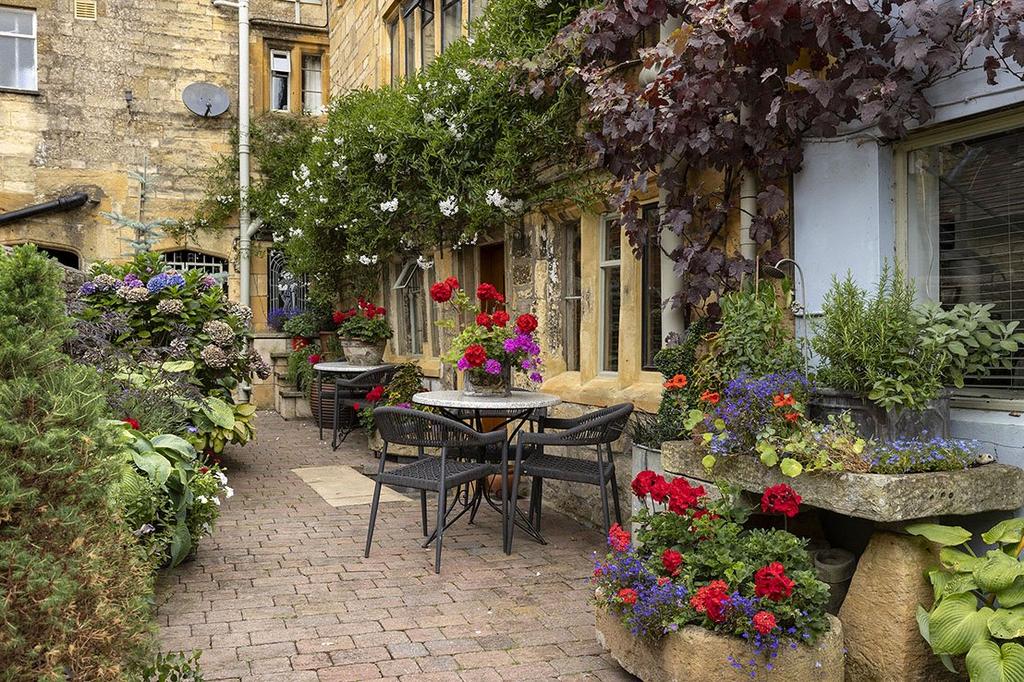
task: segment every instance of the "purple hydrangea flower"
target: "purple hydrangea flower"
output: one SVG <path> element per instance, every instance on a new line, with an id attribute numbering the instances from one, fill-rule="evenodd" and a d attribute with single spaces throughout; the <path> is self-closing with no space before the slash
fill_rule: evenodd
<path id="1" fill-rule="evenodd" d="M 174 271 L 169 273 L 160 273 L 149 279 L 146 287 L 150 292 L 155 293 L 164 289 L 173 286 L 182 287 L 186 284 L 184 278 L 179 274 Z"/>
<path id="2" fill-rule="evenodd" d="M 91 295 L 97 291 L 97 286 L 92 282 L 84 282 L 79 289 L 79 294 L 85 296 Z"/>
<path id="3" fill-rule="evenodd" d="M 202 278 L 199 282 L 200 286 L 205 289 L 210 289 L 216 286 L 217 282 L 215 278 L 211 276 L 207 275 Z"/>
<path id="4" fill-rule="evenodd" d="M 501 363 L 497 360 L 492 358 L 487 360 L 484 365 L 484 370 L 489 374 L 493 375 L 497 375 L 501 373 L 502 368 Z"/>
<path id="5" fill-rule="evenodd" d="M 456 364 L 458 371 L 466 371 L 469 367 L 469 363 L 464 357 L 460 357 Z"/>

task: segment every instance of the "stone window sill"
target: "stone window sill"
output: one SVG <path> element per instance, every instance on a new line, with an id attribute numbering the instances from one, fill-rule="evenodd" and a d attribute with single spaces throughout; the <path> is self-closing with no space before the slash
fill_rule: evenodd
<path id="1" fill-rule="evenodd" d="M 42 93 L 38 90 L 30 90 L 5 87 L 0 87 L 0 94 L 18 94 L 36 97 L 41 96 Z"/>

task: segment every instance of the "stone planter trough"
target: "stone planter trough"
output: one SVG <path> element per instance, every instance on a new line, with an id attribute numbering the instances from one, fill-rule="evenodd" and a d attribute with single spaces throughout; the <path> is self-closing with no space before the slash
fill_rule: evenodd
<path id="1" fill-rule="evenodd" d="M 610 611 L 599 607 L 596 611 L 597 640 L 626 671 L 646 682 L 723 682 L 750 679 L 750 671 L 736 671 L 728 663 L 729 655 L 742 662 L 753 657 L 751 644 L 739 638 L 713 633 L 701 627 L 690 626 L 666 635 L 654 643 L 635 637 Z M 838 619 L 828 615 L 830 628 L 813 647 L 801 646 L 794 650 L 787 648 L 775 659 L 773 672 L 765 671 L 763 661 L 759 662 L 757 679 L 784 682 L 842 682 L 844 678 L 844 660 L 842 627 Z"/>

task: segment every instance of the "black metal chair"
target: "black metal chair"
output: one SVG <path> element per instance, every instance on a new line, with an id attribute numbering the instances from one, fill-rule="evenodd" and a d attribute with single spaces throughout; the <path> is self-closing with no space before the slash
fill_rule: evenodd
<path id="1" fill-rule="evenodd" d="M 377 385 L 387 385 L 392 379 L 398 368 L 394 365 L 387 365 L 366 371 L 349 378 L 337 377 L 334 383 L 333 429 L 331 447 L 336 450 L 347 437 L 358 425 L 358 418 L 354 409 L 355 404 L 366 404 L 365 395 Z M 346 421 L 342 423 L 342 408 L 346 408 Z M 323 402 L 323 391 L 321 397 L 321 406 Z"/>
<path id="2" fill-rule="evenodd" d="M 450 521 L 448 516 L 458 501 L 458 494 L 454 497 L 452 505 L 448 506 L 448 491 L 508 469 L 508 445 L 504 431 L 480 433 L 465 425 L 449 418 L 412 409 L 395 407 L 381 407 L 374 410 L 375 423 L 384 443 L 372 503 L 364 556 L 369 556 L 382 485 L 392 485 L 420 490 L 422 528 L 424 536 L 428 536 L 427 525 L 426 493 L 433 490 L 438 493 L 437 523 L 434 533 L 423 546 L 435 541 L 435 574 L 440 572 L 443 531 L 473 506 L 466 506 Z M 387 449 L 392 444 L 418 447 L 420 458 L 386 473 Z M 452 453 L 489 447 L 500 444 L 502 455 L 500 463 L 458 460 Z M 508 487 L 504 476 L 502 482 L 502 548 L 508 554 Z M 440 450 L 439 457 L 424 453 L 427 448 Z"/>
<path id="3" fill-rule="evenodd" d="M 543 479 L 561 480 L 599 486 L 605 530 L 609 530 L 611 526 L 607 490 L 611 488 L 616 523 L 622 523 L 615 466 L 611 446 L 621 435 L 633 410 L 633 404 L 622 403 L 575 418 L 560 418 L 542 417 L 539 422 L 540 432 L 520 432 L 517 441 L 512 490 L 516 492 L 522 475 L 533 477 L 527 518 L 534 530 L 540 533 Z M 545 447 L 572 447 L 577 446 L 596 446 L 596 460 L 546 454 Z M 509 525 L 507 548 L 511 551 L 515 523 Z M 510 505 L 513 518 L 517 511 L 515 494 L 512 494 Z"/>

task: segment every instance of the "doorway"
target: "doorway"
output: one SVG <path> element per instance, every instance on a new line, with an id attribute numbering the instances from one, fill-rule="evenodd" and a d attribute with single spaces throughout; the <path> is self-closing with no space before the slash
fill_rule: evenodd
<path id="1" fill-rule="evenodd" d="M 480 275 L 479 282 L 485 282 L 493 284 L 497 291 L 506 296 L 505 271 L 505 242 L 497 242 L 479 247 L 479 259 Z"/>

